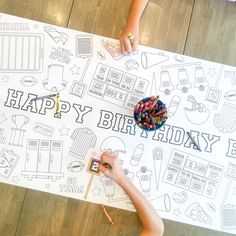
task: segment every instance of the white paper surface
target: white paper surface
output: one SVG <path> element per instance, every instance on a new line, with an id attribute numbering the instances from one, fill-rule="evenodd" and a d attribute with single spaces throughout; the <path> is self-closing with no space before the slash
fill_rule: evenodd
<path id="1" fill-rule="evenodd" d="M 111 39 L 58 27 L 0 13 L 0 178 L 2 182 L 84 200 L 133 211 L 133 205 L 119 186 L 104 176 L 93 175 L 87 170 L 91 156 L 98 159 L 102 151 L 108 150 L 117 154 L 128 177 L 145 194 L 163 218 L 236 234 L 236 68 L 143 46 L 133 55 L 125 56 L 120 55 L 118 41 Z M 133 117 L 133 107 L 138 100 L 151 95 L 160 95 L 161 100 L 167 105 L 170 117 L 162 128 L 155 132 L 144 132 L 136 126 Z M 55 117 L 55 97 L 31 102 L 33 98 L 54 93 L 60 91 L 60 117 Z M 203 151 L 198 151 L 185 133 L 190 132 Z"/>

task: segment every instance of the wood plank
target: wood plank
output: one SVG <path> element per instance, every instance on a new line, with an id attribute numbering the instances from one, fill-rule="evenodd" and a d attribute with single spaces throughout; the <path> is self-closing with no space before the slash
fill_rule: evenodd
<path id="1" fill-rule="evenodd" d="M 1 211 L 0 218 L 0 235 L 4 235 L 11 236 L 15 235 L 16 230 L 22 207 L 24 201 L 25 193 L 26 195 L 26 190 L 25 188 L 17 187 L 0 183 L 0 193 L 1 191 L 0 198 L 0 213 Z"/>
<path id="2" fill-rule="evenodd" d="M 73 0 L 23 0 L 25 1 L 19 0 L 1 0 L 0 3 L 0 12 L 18 16 L 47 23 L 53 24 L 61 26 L 67 26 L 68 20 L 70 15 L 70 11 L 72 6 Z"/>
<path id="3" fill-rule="evenodd" d="M 236 48 L 236 23 L 235 19 L 236 11 L 236 4 L 225 0 L 196 0 L 193 15 L 191 22 L 188 36 L 185 50 L 184 54 L 197 57 L 208 60 L 218 62 L 235 66 L 236 64 L 235 56 Z"/>
<path id="4" fill-rule="evenodd" d="M 136 214 L 131 214 L 127 211 L 118 210 L 114 208 L 107 208 L 116 225 L 112 226 L 105 217 L 99 205 L 68 198 L 31 190 L 28 190 L 25 201 L 17 232 L 17 235 L 32 235 L 37 236 L 42 235 L 47 236 L 57 236 L 62 235 L 79 236 L 95 235 L 93 236 L 114 235 L 137 235 L 140 227 L 139 221 Z"/>
<path id="5" fill-rule="evenodd" d="M 170 0 L 150 0 L 141 21 L 140 30 L 140 44 L 152 47 L 158 47 L 158 48 L 182 53 L 184 48 L 186 38 L 194 0 L 178 0 L 174 1 Z M 119 38 L 120 35 L 124 27 L 128 13 L 132 3 L 132 0 L 125 0 L 125 4 L 123 0 L 93 0 L 87 1 L 75 0 L 74 3 L 71 16 L 68 27 L 82 31 L 115 38 Z"/>

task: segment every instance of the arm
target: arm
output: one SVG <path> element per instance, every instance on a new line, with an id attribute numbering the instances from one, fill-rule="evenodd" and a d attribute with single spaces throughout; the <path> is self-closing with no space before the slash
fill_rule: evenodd
<path id="1" fill-rule="evenodd" d="M 150 203 L 142 194 L 128 179 L 124 173 L 121 167 L 118 159 L 110 153 L 106 152 L 101 155 L 101 162 L 99 168 L 106 176 L 112 179 L 118 183 L 124 190 L 127 194 L 132 202 L 143 225 L 143 228 L 141 232 L 140 236 L 159 236 L 163 235 L 164 227 L 162 219 L 159 216 L 156 211 Z M 110 164 L 111 168 L 105 168 L 106 164 Z"/>
<path id="2" fill-rule="evenodd" d="M 132 49 L 134 50 L 137 48 L 139 35 L 139 23 L 143 12 L 149 0 L 134 0 L 129 16 L 128 16 L 125 28 L 119 40 L 120 40 L 121 49 L 122 53 L 130 53 Z M 132 33 L 133 39 L 131 40 L 130 41 L 128 37 L 129 33 Z"/>

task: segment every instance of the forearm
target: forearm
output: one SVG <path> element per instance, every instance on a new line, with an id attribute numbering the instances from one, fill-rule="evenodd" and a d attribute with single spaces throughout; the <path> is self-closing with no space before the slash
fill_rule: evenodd
<path id="1" fill-rule="evenodd" d="M 134 0 L 129 16 L 127 20 L 127 24 L 132 23 L 136 23 L 138 24 L 142 15 L 143 12 L 146 6 L 149 1 L 150 0 Z"/>
<path id="2" fill-rule="evenodd" d="M 142 223 L 145 230 L 149 232 L 155 232 L 155 235 L 161 235 L 163 234 L 163 230 L 164 228 L 162 220 L 159 216 L 156 211 L 151 204 L 142 194 L 129 180 L 124 178 L 118 184 L 122 187 L 129 197 L 133 204 Z"/>

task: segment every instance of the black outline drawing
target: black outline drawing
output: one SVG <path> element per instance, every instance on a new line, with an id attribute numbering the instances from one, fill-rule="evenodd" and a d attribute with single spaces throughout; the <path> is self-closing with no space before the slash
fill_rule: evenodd
<path id="1" fill-rule="evenodd" d="M 164 54 L 163 52 L 158 53 L 142 52 L 141 55 L 141 62 L 142 66 L 144 69 L 148 69 L 152 67 L 162 63 L 169 60 L 169 56 Z"/>
<path id="2" fill-rule="evenodd" d="M 219 83 L 221 79 L 223 73 L 223 69 L 224 65 L 221 65 L 219 70 L 218 77 L 217 76 L 216 82 L 214 87 L 209 87 L 206 93 L 206 95 L 205 100 L 216 104 L 219 104 L 220 99 L 222 91 L 219 88 L 218 90 L 219 84 Z"/>
<path id="3" fill-rule="evenodd" d="M 69 134 L 70 129 L 69 128 L 65 128 L 67 127 L 63 125 L 63 126 L 60 130 L 59 128 L 60 136 L 68 136 Z"/>
<path id="4" fill-rule="evenodd" d="M 120 43 L 116 41 L 117 42 L 106 40 L 102 39 L 104 40 L 101 40 L 101 44 L 106 50 L 114 60 L 118 60 L 122 58 L 124 56 L 121 52 Z"/>
<path id="5" fill-rule="evenodd" d="M 74 161 L 70 162 L 67 166 L 67 170 L 71 172 L 78 172 L 82 171 L 85 166 L 85 164 L 83 162 L 79 161 Z"/>
<path id="6" fill-rule="evenodd" d="M 73 67 L 71 67 L 69 68 L 73 76 L 74 75 L 79 75 L 80 73 L 79 74 L 80 68 L 81 67 L 79 67 L 74 64 Z"/>
<path id="7" fill-rule="evenodd" d="M 25 86 L 26 87 L 32 87 L 36 85 L 37 85 L 38 82 L 36 78 L 32 76 L 26 76 L 22 77 L 20 81 L 21 85 Z"/>
<path id="8" fill-rule="evenodd" d="M 149 81 L 144 79 L 122 71 L 107 65 L 102 64 L 98 63 L 94 74 L 89 87 L 88 92 L 89 95 L 120 106 L 125 107 L 128 109 L 133 109 L 136 104 L 141 98 L 145 96 L 148 88 Z"/>
<path id="9" fill-rule="evenodd" d="M 73 144 L 71 145 L 69 153 L 70 155 L 83 160 L 86 156 L 87 155 L 90 148 L 95 147 L 95 146 L 97 139 L 96 135 L 95 134 L 90 128 L 85 127 L 83 128 L 76 128 L 73 132 L 71 136 L 72 141 L 73 139 Z"/>
<path id="10" fill-rule="evenodd" d="M 0 78 L 0 84 L 8 83 L 9 81 L 9 77 L 8 76 L 4 76 Z"/>
<path id="11" fill-rule="evenodd" d="M 180 191 L 182 192 L 174 192 L 172 198 L 175 202 L 181 204 L 185 203 L 188 199 L 188 194 L 184 191 Z"/>
<path id="12" fill-rule="evenodd" d="M 19 155 L 18 155 L 14 152 L 12 150 L 2 149 L 0 153 L 0 176 L 5 178 L 9 178 L 13 171 L 19 159 Z"/>
<path id="13" fill-rule="evenodd" d="M 129 71 L 132 70 L 138 70 L 139 68 L 139 63 L 136 61 L 132 59 L 131 59 L 127 61 L 124 65 L 125 70 Z"/>
<path id="14" fill-rule="evenodd" d="M 29 122 L 29 117 L 22 115 L 12 115 L 12 120 L 15 125 L 15 127 L 10 129 L 12 130 L 11 131 L 9 145 L 11 145 L 21 147 L 23 146 L 24 137 L 26 130 L 21 128 Z"/>
<path id="15" fill-rule="evenodd" d="M 50 140 L 32 139 L 28 139 L 27 141 L 25 161 L 25 167 L 23 171 L 21 171 L 22 176 L 26 178 L 31 181 L 33 178 L 52 179 L 52 181 L 56 181 L 64 176 L 64 173 L 62 173 L 62 161 L 63 145 L 63 141 L 59 140 Z"/>
<path id="16" fill-rule="evenodd" d="M 46 125 L 46 124 L 39 122 L 35 122 L 33 128 L 32 128 L 34 132 L 44 135 L 48 137 L 54 136 L 53 135 L 55 131 L 54 127 Z"/>
<path id="17" fill-rule="evenodd" d="M 206 224 L 212 225 L 212 220 L 210 216 L 206 213 L 200 205 L 200 204 L 196 202 L 197 203 L 194 203 L 189 206 L 188 207 L 186 211 L 185 212 L 185 216 L 189 217 L 190 218 L 195 221 Z"/>
<path id="18" fill-rule="evenodd" d="M 89 57 L 93 57 L 93 35 L 87 34 L 84 34 L 80 35 L 76 35 L 75 40 L 75 56 L 78 57 L 86 58 Z"/>
<path id="19" fill-rule="evenodd" d="M 144 145 L 141 143 L 139 143 L 135 148 L 132 155 L 130 160 L 130 164 L 133 166 L 138 166 L 139 163 L 143 155 L 144 149 Z"/>
<path id="20" fill-rule="evenodd" d="M 181 98 L 179 96 L 175 95 L 172 97 L 172 98 L 170 103 L 168 107 L 168 116 L 169 118 L 174 116 L 177 111 L 179 105 L 181 101 Z"/>
<path id="21" fill-rule="evenodd" d="M 235 101 L 236 99 L 236 90 L 230 90 L 228 91 L 224 94 L 224 98 L 229 101 Z"/>
<path id="22" fill-rule="evenodd" d="M 102 51 L 97 51 L 97 57 L 101 60 L 106 60 L 106 54 Z"/>
<path id="23" fill-rule="evenodd" d="M 188 191 L 202 196 L 203 197 L 214 199 L 216 195 L 221 179 L 224 168 L 223 166 L 210 162 L 188 153 L 179 150 L 173 149 L 163 177 L 163 182 L 170 184 L 183 189 L 187 192 Z"/>
<path id="24" fill-rule="evenodd" d="M 199 102 L 197 102 L 194 96 L 190 95 L 187 97 L 187 101 L 191 102 L 191 108 L 185 107 L 184 106 L 185 115 L 188 121 L 193 124 L 198 125 L 200 125 L 206 122 L 208 119 L 210 115 L 210 110 L 206 108 L 206 107 L 203 103 Z"/>
<path id="25" fill-rule="evenodd" d="M 83 82 L 84 79 L 90 63 L 91 62 L 91 58 L 88 58 L 84 69 L 83 72 L 82 76 L 81 76 L 80 80 L 74 80 L 72 86 L 71 84 L 70 93 L 72 95 L 74 95 L 81 98 L 82 99 L 83 99 L 87 86 L 87 84 Z"/>
<path id="26" fill-rule="evenodd" d="M 64 90 L 67 84 L 67 81 L 64 80 L 64 66 L 59 64 L 51 64 L 46 68 L 48 68 L 47 73 L 47 79 L 46 79 L 42 81 L 43 85 L 46 90 L 54 92 L 58 92 Z"/>
<path id="27" fill-rule="evenodd" d="M 154 208 L 158 211 L 170 212 L 171 210 L 171 200 L 169 194 L 164 194 L 160 196 L 149 201 L 152 203 Z"/>
<path id="28" fill-rule="evenodd" d="M 93 192 L 93 196 L 100 196 L 100 194 L 102 190 L 103 189 L 101 189 L 96 186 L 95 187 L 95 188 L 91 190 Z"/>
<path id="29" fill-rule="evenodd" d="M 232 133 L 236 131 L 236 105 L 228 103 L 224 103 L 223 105 L 220 113 L 216 113 L 214 117 L 214 126 L 220 131 L 218 132 L 227 133 Z"/>
<path id="30" fill-rule="evenodd" d="M 43 28 L 46 33 L 50 36 L 55 43 L 59 43 L 60 41 L 63 45 L 67 42 L 68 38 L 68 34 L 63 32 L 60 32 L 54 27 L 47 25 L 48 26 L 44 26 Z"/>
<path id="31" fill-rule="evenodd" d="M 235 216 L 236 212 L 236 204 L 235 199 L 236 191 L 235 193 L 236 185 L 236 164 L 230 163 L 229 162 L 228 168 L 226 173 L 226 177 L 229 179 L 223 199 L 222 204 L 220 207 L 221 224 L 221 228 L 224 229 L 235 230 L 236 228 L 236 220 Z"/>
<path id="32" fill-rule="evenodd" d="M 44 45 L 44 40 L 43 35 L 39 34 L 13 33 L 15 34 L 1 32 L 0 35 L 1 43 L 0 47 L 3 49 L 0 56 L 1 56 L 0 73 L 4 72 L 13 73 L 18 73 L 22 72 L 27 73 L 36 73 L 41 72 L 43 67 Z M 14 54 L 14 60 L 11 58 Z"/>
<path id="33" fill-rule="evenodd" d="M 0 124 L 3 124 L 6 120 L 7 122 L 7 119 L 5 115 L 5 113 L 1 113 L 0 116 Z"/>
<path id="34" fill-rule="evenodd" d="M 103 152 L 111 152 L 118 157 L 119 155 L 119 153 L 126 153 L 126 147 L 124 141 L 119 138 L 120 137 L 113 136 L 109 136 L 103 140 L 101 144 L 100 149 Z"/>
<path id="35" fill-rule="evenodd" d="M 4 135 L 4 129 L 0 127 L 0 144 L 5 144 L 6 138 Z"/>
<path id="36" fill-rule="evenodd" d="M 144 167 L 144 166 L 139 169 L 141 170 L 137 172 L 136 175 L 138 177 L 140 185 L 142 191 L 145 195 L 146 197 L 150 197 L 151 185 L 151 181 L 152 171 L 147 169 L 147 167 Z"/>
<path id="37" fill-rule="evenodd" d="M 152 151 L 153 158 L 154 172 L 155 174 L 156 188 L 158 190 L 160 178 L 161 172 L 162 163 L 163 155 L 163 149 L 159 147 L 155 147 Z"/>
<path id="38" fill-rule="evenodd" d="M 115 184 L 114 180 L 111 179 L 103 175 L 103 176 L 100 177 L 100 182 L 101 180 L 104 190 L 104 192 L 109 202 L 109 200 L 112 201 L 112 197 L 114 197 L 115 193 Z"/>

